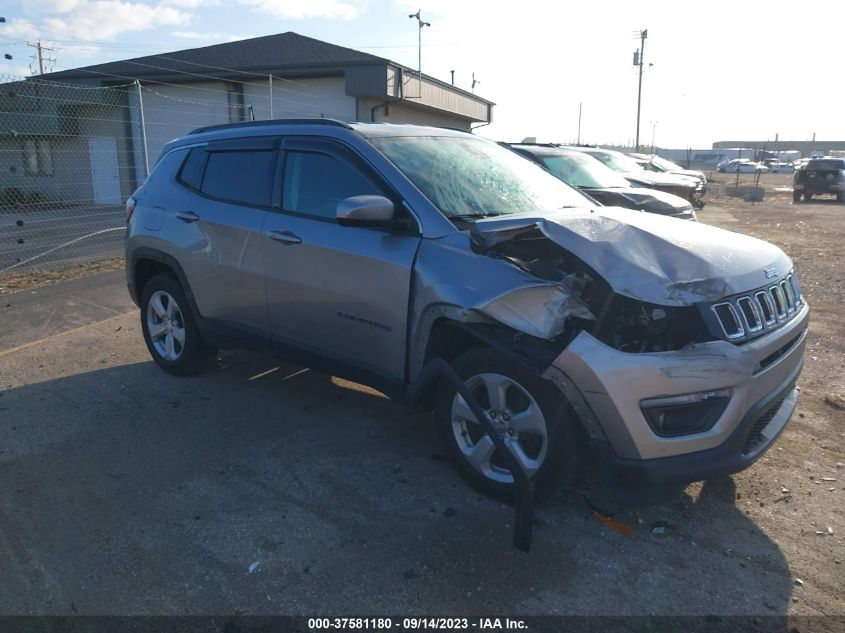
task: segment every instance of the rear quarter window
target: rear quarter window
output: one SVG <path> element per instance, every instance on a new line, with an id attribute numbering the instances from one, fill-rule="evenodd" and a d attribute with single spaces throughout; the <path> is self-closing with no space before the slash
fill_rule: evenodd
<path id="1" fill-rule="evenodd" d="M 205 147 L 196 147 L 191 149 L 182 165 L 177 179 L 182 183 L 194 189 L 199 189 L 202 176 L 202 168 L 205 155 Z"/>

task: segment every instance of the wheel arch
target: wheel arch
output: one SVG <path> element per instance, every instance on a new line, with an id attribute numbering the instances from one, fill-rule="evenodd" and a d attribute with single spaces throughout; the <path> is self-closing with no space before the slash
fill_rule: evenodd
<path id="1" fill-rule="evenodd" d="M 128 285 L 130 293 L 135 303 L 139 306 L 143 293 L 144 287 L 156 274 L 167 273 L 173 274 L 184 291 L 194 315 L 199 323 L 202 319 L 188 280 L 182 267 L 177 259 L 157 249 L 144 247 L 134 250 L 128 267 L 129 273 Z"/>

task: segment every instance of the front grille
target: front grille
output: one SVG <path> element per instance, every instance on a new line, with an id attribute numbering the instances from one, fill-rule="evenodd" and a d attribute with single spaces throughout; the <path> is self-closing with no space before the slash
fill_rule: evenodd
<path id="1" fill-rule="evenodd" d="M 742 451 L 743 455 L 748 455 L 762 439 L 762 432 L 775 416 L 785 401 L 786 396 L 783 396 L 764 412 L 755 422 L 748 435 Z"/>
<path id="2" fill-rule="evenodd" d="M 796 315 L 804 303 L 795 275 L 791 272 L 788 276 L 776 284 L 725 299 L 711 305 L 712 312 L 715 316 L 719 331 L 715 332 L 716 336 L 738 343 L 763 334 L 779 327 Z"/>

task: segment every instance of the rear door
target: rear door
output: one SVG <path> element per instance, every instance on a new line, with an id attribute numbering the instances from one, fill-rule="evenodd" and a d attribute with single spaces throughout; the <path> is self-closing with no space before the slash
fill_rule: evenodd
<path id="1" fill-rule="evenodd" d="M 413 230 L 393 231 L 387 229 L 340 226 L 335 219 L 336 203 L 353 195 L 383 195 L 392 199 L 398 215 L 407 214 L 401 199 L 355 152 L 338 142 L 322 139 L 289 137 L 282 142 L 281 209 L 268 215 L 262 245 L 269 317 L 275 341 L 284 346 L 294 346 L 395 381 L 404 381 L 406 335 L 412 267 L 420 239 L 415 221 Z"/>
<path id="2" fill-rule="evenodd" d="M 240 330 L 269 337 L 270 328 L 266 308 L 261 249 L 262 228 L 271 205 L 278 177 L 278 138 L 259 137 L 218 141 L 192 149 L 178 176 L 179 183 L 194 195 L 176 197 L 177 206 L 169 220 L 179 248 L 181 262 L 190 284 L 201 315 Z"/>

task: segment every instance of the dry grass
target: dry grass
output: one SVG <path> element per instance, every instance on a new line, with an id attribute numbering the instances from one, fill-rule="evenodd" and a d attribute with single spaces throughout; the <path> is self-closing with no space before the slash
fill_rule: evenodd
<path id="1" fill-rule="evenodd" d="M 46 269 L 36 267 L 0 274 L 0 295 L 13 293 L 54 284 L 95 274 L 122 268 L 124 264 L 124 257 L 113 257 L 96 261 L 67 265 L 61 268 L 53 269 Z"/>

